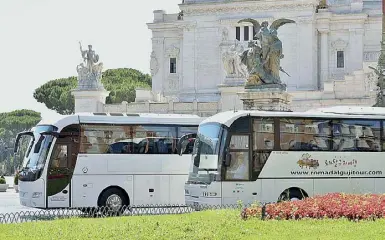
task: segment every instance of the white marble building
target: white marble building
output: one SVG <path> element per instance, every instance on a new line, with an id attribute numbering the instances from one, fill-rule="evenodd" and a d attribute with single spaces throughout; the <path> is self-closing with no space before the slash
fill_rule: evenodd
<path id="1" fill-rule="evenodd" d="M 237 42 L 244 46 L 253 36 L 253 26 L 247 23 L 237 24 L 239 20 L 245 18 L 257 19 L 260 23 L 267 20 L 271 24 L 275 19 L 288 18 L 296 21 L 296 24 L 287 24 L 278 29 L 278 35 L 283 43 L 283 53 L 285 57 L 281 61 L 282 67 L 289 73 L 290 77 L 282 73 L 280 78 L 288 85 L 288 92 L 293 95 L 292 110 L 304 110 L 314 107 L 336 105 L 373 105 L 375 98 L 375 77 L 368 67 L 370 65 L 375 66 L 379 57 L 382 25 L 382 0 L 329 0 L 327 8 L 319 8 L 319 0 L 185 0 L 179 5 L 181 12 L 169 14 L 161 10 L 154 11 L 154 21 L 147 26 L 152 32 L 151 72 L 153 79 L 152 92 L 137 90 L 137 99 L 135 103 L 116 105 L 105 105 L 105 111 L 170 112 L 194 112 L 203 115 L 210 115 L 223 110 L 242 108 L 242 104 L 236 93 L 243 89 L 244 78 L 225 72 L 222 56 Z"/>

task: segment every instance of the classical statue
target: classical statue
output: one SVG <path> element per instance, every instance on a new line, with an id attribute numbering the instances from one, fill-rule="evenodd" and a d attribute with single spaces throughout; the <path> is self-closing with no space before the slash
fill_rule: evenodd
<path id="1" fill-rule="evenodd" d="M 242 63 L 247 67 L 249 74 L 248 82 L 247 85 L 277 84 L 283 85 L 280 79 L 279 72 L 281 71 L 287 74 L 280 65 L 280 60 L 284 57 L 282 49 L 282 43 L 277 35 L 279 27 L 280 27 L 288 23 L 295 23 L 295 21 L 287 19 L 279 19 L 274 21 L 268 29 L 268 22 L 265 21 L 261 24 L 256 20 L 249 18 L 238 21 L 238 23 L 245 22 L 249 22 L 253 24 L 254 28 L 254 37 L 255 41 L 250 41 L 248 47 L 250 48 L 242 53 L 241 59 Z"/>
<path id="2" fill-rule="evenodd" d="M 152 51 L 151 55 L 150 58 L 151 56 L 150 65 L 151 75 L 154 76 L 156 75 L 159 69 L 159 66 L 155 51 Z"/>
<path id="3" fill-rule="evenodd" d="M 104 88 L 101 83 L 102 74 L 103 68 L 103 63 L 99 61 L 99 55 L 92 49 L 92 45 L 88 45 L 88 49 L 84 51 L 81 44 L 79 41 L 81 55 L 84 61 L 78 65 L 77 65 L 76 69 L 78 73 L 78 88 L 87 89 L 93 89 L 98 88 L 96 89 Z"/>
<path id="4" fill-rule="evenodd" d="M 99 54 L 98 56 L 92 48 L 92 45 L 88 45 L 88 50 L 83 50 L 81 43 L 79 41 L 81 55 L 83 59 L 83 60 L 86 64 L 86 66 L 89 72 L 92 73 L 93 73 L 95 69 L 94 68 L 95 64 L 98 63 L 99 59 Z"/>
<path id="5" fill-rule="evenodd" d="M 242 64 L 240 55 L 243 51 L 243 47 L 239 44 L 235 44 L 237 45 L 231 46 L 229 50 L 223 53 L 222 58 L 224 69 L 227 75 L 227 77 L 234 78 L 246 78 L 248 77 L 248 73 L 246 67 Z"/>

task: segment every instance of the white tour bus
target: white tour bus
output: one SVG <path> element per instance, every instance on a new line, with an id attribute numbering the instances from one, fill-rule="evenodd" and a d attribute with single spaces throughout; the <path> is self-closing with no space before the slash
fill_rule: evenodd
<path id="1" fill-rule="evenodd" d="M 178 140 L 183 136 L 196 134 L 199 124 L 204 119 L 195 115 L 163 114 L 124 114 L 86 113 L 62 117 L 54 122 L 41 122 L 30 131 L 18 133 L 14 151 L 17 152 L 19 141 L 24 136 L 32 137 L 20 172 L 19 185 L 19 195 L 20 201 L 23 206 L 46 209 L 55 208 L 67 208 L 72 207 L 90 209 L 105 206 L 119 210 L 121 206 L 185 204 L 184 185 L 187 179 L 191 162 L 191 155 L 194 139 L 186 139 L 190 141 L 183 145 L 186 155 L 180 156 L 177 151 Z"/>
<path id="2" fill-rule="evenodd" d="M 294 200 L 332 192 L 359 193 L 385 193 L 385 108 L 359 107 L 332 107 L 302 112 L 242 111 L 232 111 L 219 113 L 206 119 L 199 125 L 192 156 L 193 166 L 190 171 L 188 180 L 185 186 L 186 204 L 194 206 L 235 204 L 240 201 L 247 205 L 257 201 L 266 203 L 287 200 Z"/>

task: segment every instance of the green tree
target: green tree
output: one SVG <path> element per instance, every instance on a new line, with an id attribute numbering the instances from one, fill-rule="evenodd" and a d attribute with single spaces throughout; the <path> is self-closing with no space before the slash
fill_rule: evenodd
<path id="1" fill-rule="evenodd" d="M 27 130 L 36 125 L 41 119 L 41 114 L 32 110 L 21 109 L 23 110 L 17 110 L 10 112 L 0 113 L 0 164 L 5 165 L 6 169 L 6 173 L 4 174 L 9 174 L 13 173 L 14 168 L 20 166 L 22 160 L 26 149 L 27 141 L 22 141 L 19 153 L 16 157 L 12 157 L 13 153 L 13 149 L 17 133 Z"/>
<path id="2" fill-rule="evenodd" d="M 103 74 L 102 82 L 104 86 L 110 93 L 105 102 L 108 104 L 120 103 L 124 101 L 131 102 L 135 100 L 135 89 L 139 87 L 149 89 L 151 85 L 151 76 L 134 69 L 128 68 L 120 68 L 118 69 L 114 69 L 106 70 Z M 71 90 L 75 89 L 77 85 L 77 78 L 72 76 L 72 77 L 51 80 L 35 90 L 33 97 L 39 102 L 45 104 L 47 108 L 54 110 L 60 114 L 70 114 L 74 113 L 74 98 L 71 94 Z"/>

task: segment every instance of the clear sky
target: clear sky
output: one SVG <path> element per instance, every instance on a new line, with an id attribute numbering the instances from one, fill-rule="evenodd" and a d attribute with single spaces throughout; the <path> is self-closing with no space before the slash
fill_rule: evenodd
<path id="1" fill-rule="evenodd" d="M 49 110 L 42 104 L 37 102 L 33 97 L 34 90 L 49 80 L 76 75 L 76 66 L 82 61 L 78 42 L 81 41 L 84 49 L 91 44 L 103 63 L 105 69 L 128 67 L 149 73 L 149 65 L 151 49 L 151 33 L 146 24 L 153 21 L 153 10 L 162 9 L 170 13 L 179 11 L 178 5 L 183 0 L 67 0 L 63 1 L 55 0 L 0 0 L 0 9 L 0 112 L 8 111 L 25 108 L 41 112 L 45 119 L 57 114 L 53 111 Z"/>

